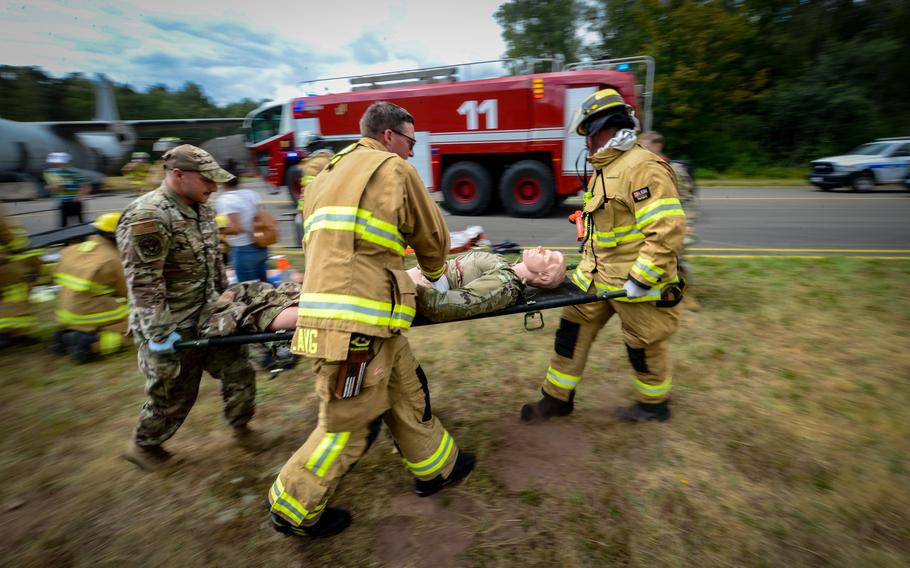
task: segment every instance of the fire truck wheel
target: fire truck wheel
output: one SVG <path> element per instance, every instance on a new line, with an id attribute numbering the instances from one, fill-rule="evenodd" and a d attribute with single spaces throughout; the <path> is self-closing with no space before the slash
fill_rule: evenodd
<path id="1" fill-rule="evenodd" d="M 499 186 L 499 197 L 505 208 L 511 215 L 519 217 L 541 217 L 550 212 L 555 202 L 555 189 L 552 172 L 545 164 L 535 160 L 523 160 L 508 167 L 503 174 Z"/>
<path id="2" fill-rule="evenodd" d="M 466 215 L 479 215 L 484 213 L 489 206 L 492 195 L 492 183 L 490 175 L 486 168 L 476 162 L 462 161 L 448 167 L 442 177 L 441 184 L 446 209 L 453 214 Z"/>
<path id="3" fill-rule="evenodd" d="M 285 184 L 288 189 L 288 192 L 295 208 L 300 198 L 301 186 L 301 173 L 298 165 L 293 165 L 287 169 L 285 176 Z"/>

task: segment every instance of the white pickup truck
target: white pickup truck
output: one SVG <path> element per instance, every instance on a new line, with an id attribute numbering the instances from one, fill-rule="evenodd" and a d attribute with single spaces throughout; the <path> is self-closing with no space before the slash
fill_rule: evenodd
<path id="1" fill-rule="evenodd" d="M 809 182 L 823 190 L 828 190 L 845 185 L 856 191 L 870 191 L 878 185 L 893 184 L 901 184 L 910 174 L 910 137 L 899 137 L 895 138 L 883 138 L 860 146 L 847 154 L 811 161 L 811 171 L 808 177 Z"/>

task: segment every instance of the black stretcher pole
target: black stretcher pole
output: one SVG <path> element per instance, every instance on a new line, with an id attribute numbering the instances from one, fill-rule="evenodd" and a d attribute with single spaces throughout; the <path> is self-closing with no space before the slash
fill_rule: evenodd
<path id="1" fill-rule="evenodd" d="M 623 290 L 612 292 L 604 292 L 597 294 L 570 295 L 553 298 L 546 298 L 539 300 L 531 300 L 500 310 L 484 313 L 461 319 L 444 322 L 433 322 L 419 316 L 414 320 L 413 327 L 472 320 L 531 312 L 554 308 L 625 297 L 627 293 Z M 185 340 L 174 343 L 175 350 L 203 347 L 217 347 L 291 340 L 294 334 L 294 330 L 282 330 L 280 331 L 207 338 L 192 340 Z"/>

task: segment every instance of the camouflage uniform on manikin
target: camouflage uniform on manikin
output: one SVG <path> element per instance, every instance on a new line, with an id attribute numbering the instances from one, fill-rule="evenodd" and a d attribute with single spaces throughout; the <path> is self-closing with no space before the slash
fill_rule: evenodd
<path id="1" fill-rule="evenodd" d="M 0 334 L 15 336 L 28 334 L 37 323 L 30 301 L 31 281 L 34 276 L 39 273 L 41 266 L 40 254 L 44 251 L 28 248 L 29 241 L 25 231 L 5 215 L 4 211 L 0 208 Z"/>
<path id="2" fill-rule="evenodd" d="M 669 396 L 671 380 L 667 340 L 677 330 L 679 308 L 656 307 L 663 288 L 677 281 L 677 255 L 681 252 L 685 230 L 685 215 L 679 201 L 673 172 L 667 162 L 637 144 L 626 152 L 616 149 L 601 150 L 590 158 L 596 172 L 589 180 L 584 209 L 590 224 L 582 258 L 577 269 L 568 276 L 581 290 L 590 293 L 621 290 L 629 277 L 651 291 L 643 297 L 590 303 L 565 308 L 555 338 L 555 353 L 551 359 L 543 387 L 544 393 L 564 401 L 568 401 L 580 381 L 593 342 L 601 329 L 614 314 L 619 314 L 628 355 L 636 376 L 635 382 L 641 403 L 659 404 Z"/>
<path id="3" fill-rule="evenodd" d="M 421 286 L 417 286 L 418 302 L 418 311 L 421 315 L 434 322 L 451 321 L 508 307 L 516 303 L 521 297 L 524 284 L 511 268 L 509 264 L 502 256 L 486 252 L 474 251 L 448 260 L 446 274 L 451 289 L 447 292 L 441 293 L 434 289 Z"/>
<path id="4" fill-rule="evenodd" d="M 135 438 L 138 446 L 158 446 L 171 437 L 183 422 L 195 402 L 203 369 L 220 380 L 226 421 L 233 426 L 245 424 L 254 415 L 255 374 L 248 360 L 248 350 L 244 347 L 187 349 L 173 354 L 153 354 L 148 347 L 148 340 L 162 341 L 175 331 L 185 339 L 196 339 L 200 312 L 206 303 L 215 300 L 228 285 L 218 247 L 218 233 L 213 209 L 206 204 L 188 205 L 165 184 L 138 198 L 126 208 L 117 227 L 117 240 L 129 289 L 130 327 L 137 345 L 139 365 L 146 377 L 147 400 L 141 412 Z"/>
<path id="5" fill-rule="evenodd" d="M 127 289 L 119 254 L 115 242 L 100 235 L 93 235 L 87 241 L 64 248 L 54 275 L 55 283 L 61 286 L 59 296 L 59 306 L 56 312 L 56 318 L 63 328 L 97 334 L 97 342 L 93 350 L 103 355 L 115 352 L 122 346 L 128 323 Z"/>
<path id="6" fill-rule="evenodd" d="M 296 333 L 291 345 L 296 354 L 314 358 L 315 388 L 320 400 L 318 426 L 281 470 L 268 495 L 272 513 L 294 528 L 315 525 L 340 481 L 370 446 L 384 421 L 401 453 L 404 466 L 420 481 L 452 474 L 460 449 L 431 410 L 428 382 L 402 332 L 409 328 L 415 313 L 415 286 L 403 267 L 405 247 L 412 246 L 425 276 L 432 281 L 443 275 L 449 243 L 448 231 L 440 212 L 430 198 L 414 167 L 372 138 L 363 139 L 338 154 L 307 190 L 304 213 L 306 265 Z M 350 398 L 337 398 L 334 393 L 339 370 L 358 334 L 372 338 L 372 356 L 366 368 L 361 392 Z"/>
<path id="7" fill-rule="evenodd" d="M 259 281 L 248 281 L 229 286 L 228 291 L 234 292 L 235 296 L 232 301 L 220 300 L 211 302 L 204 307 L 200 316 L 200 325 L 199 332 L 202 337 L 216 337 L 244 333 L 266 332 L 270 323 L 286 308 L 296 306 L 299 299 L 301 285 L 295 282 L 282 283 L 277 289 L 270 284 Z"/>

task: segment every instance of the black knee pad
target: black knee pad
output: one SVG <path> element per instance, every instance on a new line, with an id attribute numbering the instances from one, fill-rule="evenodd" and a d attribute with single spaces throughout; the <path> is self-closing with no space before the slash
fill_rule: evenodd
<path id="1" fill-rule="evenodd" d="M 422 422 L 427 422 L 432 418 L 432 414 L 428 381 L 426 375 L 421 366 L 418 365 L 416 372 L 421 385 L 421 387 L 424 393 L 425 401 L 425 406 L 424 413 L 422 417 Z"/>
<path id="2" fill-rule="evenodd" d="M 555 335 L 554 349 L 557 355 L 571 359 L 574 355 L 574 352 L 580 329 L 580 324 L 563 318 L 560 321 L 559 327 Z"/>
<path id="3" fill-rule="evenodd" d="M 646 361 L 645 348 L 634 348 L 628 345 L 626 345 L 628 357 L 635 371 L 643 373 L 647 373 L 649 372 Z"/>
<path id="4" fill-rule="evenodd" d="M 367 439 L 365 452 L 370 449 L 372 445 L 377 439 L 381 429 L 382 420 L 382 416 L 380 416 L 375 419 L 369 423 L 368 428 L 369 430 Z"/>

